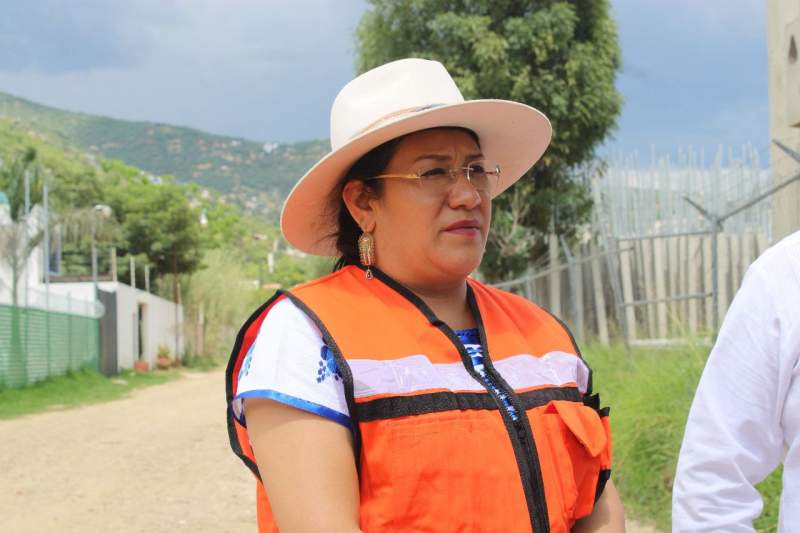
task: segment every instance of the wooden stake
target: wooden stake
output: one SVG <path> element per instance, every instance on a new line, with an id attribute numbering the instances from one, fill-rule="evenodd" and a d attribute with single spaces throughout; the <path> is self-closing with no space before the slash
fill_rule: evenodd
<path id="1" fill-rule="evenodd" d="M 699 274 L 702 263 L 702 254 L 701 239 L 695 236 L 690 236 L 687 240 L 689 252 L 686 257 L 687 273 L 687 290 L 688 294 L 699 294 L 701 291 Z M 698 331 L 698 311 L 700 303 L 697 299 L 688 299 L 688 327 L 691 335 L 696 335 Z"/>
<path id="2" fill-rule="evenodd" d="M 561 317 L 561 273 L 557 268 L 559 265 L 559 243 L 556 234 L 549 234 L 549 267 L 552 271 L 549 275 L 549 293 L 550 307 L 549 311 L 558 317 Z"/>
<path id="3" fill-rule="evenodd" d="M 620 253 L 620 270 L 622 282 L 623 303 L 628 304 L 634 302 L 634 296 L 632 275 L 631 268 L 631 257 L 632 253 L 629 249 Z M 624 314 L 629 337 L 629 341 L 637 338 L 635 309 L 631 305 L 625 305 L 625 310 Z M 623 249 L 630 248 L 629 243 L 619 242 L 619 248 Z M 609 274 L 614 276 L 614 273 Z"/>
<path id="4" fill-rule="evenodd" d="M 596 313 L 597 326 L 598 336 L 601 343 L 605 345 L 609 345 L 609 338 L 605 297 L 603 287 L 600 261 L 600 257 L 594 257 L 591 262 L 592 285 L 594 298 L 594 306 Z M 598 255 L 598 251 L 595 245 L 591 244 L 589 253 L 592 255 Z"/>
<path id="5" fill-rule="evenodd" d="M 663 301 L 667 296 L 666 286 L 667 278 L 665 268 L 665 252 L 666 244 L 665 239 L 655 239 L 653 243 L 654 253 L 654 273 L 656 293 L 656 298 Z M 668 337 L 668 320 L 667 313 L 668 307 L 666 302 L 661 301 L 656 304 L 658 325 L 658 337 L 663 339 Z"/>
<path id="6" fill-rule="evenodd" d="M 651 239 L 641 241 L 644 283 L 645 291 L 645 300 L 656 300 L 656 291 L 653 276 L 653 243 Z M 646 313 L 646 318 L 649 334 L 652 338 L 657 335 L 656 330 L 656 306 L 653 304 L 647 304 L 642 306 Z"/>

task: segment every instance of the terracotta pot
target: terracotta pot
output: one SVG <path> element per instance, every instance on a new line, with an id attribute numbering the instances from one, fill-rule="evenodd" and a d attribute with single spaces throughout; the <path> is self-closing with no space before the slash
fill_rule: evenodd
<path id="1" fill-rule="evenodd" d="M 156 367 L 160 370 L 166 370 L 170 368 L 171 366 L 171 362 L 169 358 L 163 357 L 158 357 L 156 360 Z"/>
<path id="2" fill-rule="evenodd" d="M 141 372 L 145 372 L 149 371 L 149 364 L 145 361 L 135 361 L 134 365 L 134 369 L 137 371 Z"/>

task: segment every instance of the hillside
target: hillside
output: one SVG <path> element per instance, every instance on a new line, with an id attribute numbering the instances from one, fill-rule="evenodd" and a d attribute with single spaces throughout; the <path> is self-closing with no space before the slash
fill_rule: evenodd
<path id="1" fill-rule="evenodd" d="M 134 122 L 60 110 L 0 92 L 0 118 L 11 118 L 20 125 L 48 136 L 50 140 L 67 147 L 73 147 L 105 159 L 117 159 L 157 175 L 173 175 L 181 182 L 193 182 L 224 194 L 237 203 L 252 209 L 252 199 L 262 193 L 278 201 L 288 192 L 299 177 L 329 150 L 327 141 L 313 141 L 290 144 L 260 143 L 244 139 L 210 134 L 195 129 L 148 122 Z"/>

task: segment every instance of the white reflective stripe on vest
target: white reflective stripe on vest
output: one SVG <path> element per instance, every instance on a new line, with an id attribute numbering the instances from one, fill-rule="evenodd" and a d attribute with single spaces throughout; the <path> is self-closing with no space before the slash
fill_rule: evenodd
<path id="1" fill-rule="evenodd" d="M 393 395 L 413 393 L 428 390 L 448 390 L 456 392 L 485 392 L 485 386 L 473 379 L 461 362 L 449 363 L 432 363 L 426 355 L 418 354 L 391 360 L 349 359 L 348 363 L 353 375 L 355 398 L 362 398 L 388 394 Z M 495 368 L 514 390 L 545 386 L 560 386 L 576 383 L 583 394 L 588 388 L 589 370 L 581 358 L 573 354 L 557 351 L 539 357 L 528 354 L 515 355 L 492 363 Z"/>

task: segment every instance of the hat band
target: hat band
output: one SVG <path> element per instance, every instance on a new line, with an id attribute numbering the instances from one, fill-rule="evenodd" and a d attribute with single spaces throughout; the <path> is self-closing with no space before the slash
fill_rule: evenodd
<path id="1" fill-rule="evenodd" d="M 370 130 L 375 129 L 387 122 L 392 121 L 400 117 L 428 110 L 434 108 L 446 105 L 442 103 L 436 103 L 410 108 L 408 108 L 396 111 L 383 116 L 361 129 L 355 132 L 350 138 L 351 140 L 365 133 Z"/>

